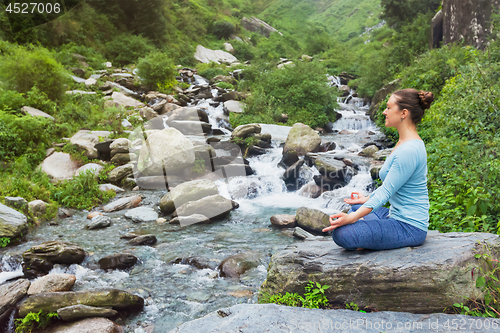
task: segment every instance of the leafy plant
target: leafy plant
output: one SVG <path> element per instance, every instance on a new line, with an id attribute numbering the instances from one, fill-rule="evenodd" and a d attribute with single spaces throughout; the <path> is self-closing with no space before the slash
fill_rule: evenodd
<path id="1" fill-rule="evenodd" d="M 356 303 L 352 302 L 348 303 L 346 303 L 346 309 L 350 309 L 354 311 L 358 311 L 364 313 L 366 313 L 366 311 L 360 310 L 358 305 Z"/>
<path id="2" fill-rule="evenodd" d="M 11 241 L 9 237 L 1 237 L 0 240 L 0 248 L 3 248 L 7 246 L 10 242 Z"/>
<path id="3" fill-rule="evenodd" d="M 197 175 L 200 175 L 204 174 L 205 170 L 205 160 L 202 158 L 196 158 L 194 164 L 191 169 L 191 171 Z"/>
<path id="4" fill-rule="evenodd" d="M 157 52 L 158 51 L 150 53 L 139 61 L 137 65 L 138 71 L 138 75 L 142 78 L 143 83 L 153 88 L 157 88 L 159 85 L 165 89 L 173 86 L 177 82 L 174 77 L 175 73 L 175 68 L 172 60 L 165 53 Z"/>
<path id="5" fill-rule="evenodd" d="M 141 36 L 126 33 L 118 36 L 104 45 L 104 53 L 109 60 L 120 66 L 136 63 L 137 60 L 145 56 L 156 49 L 149 39 Z"/>
<path id="6" fill-rule="evenodd" d="M 56 312 L 46 313 L 41 310 L 37 313 L 33 312 L 30 312 L 23 318 L 16 319 L 15 323 L 16 327 L 15 332 L 18 333 L 30 333 L 37 329 L 43 329 L 47 327 L 51 322 L 55 318 L 59 318 Z"/>
<path id="7" fill-rule="evenodd" d="M 331 286 L 323 285 L 317 282 L 310 281 L 305 288 L 306 292 L 303 297 L 296 293 L 291 293 L 287 292 L 284 296 L 280 293 L 273 295 L 264 295 L 259 302 L 264 303 L 272 303 L 290 306 L 302 307 L 311 308 L 319 308 L 320 306 L 323 308 L 328 306 L 328 300 L 325 294 L 325 290 Z"/>
<path id="8" fill-rule="evenodd" d="M 219 88 L 230 90 L 234 90 L 234 86 L 232 84 L 225 82 L 221 82 L 217 83 L 217 85 Z"/>

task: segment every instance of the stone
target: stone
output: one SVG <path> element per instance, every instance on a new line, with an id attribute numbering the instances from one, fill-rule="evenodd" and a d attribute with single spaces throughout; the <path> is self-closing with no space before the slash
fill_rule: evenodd
<path id="1" fill-rule="evenodd" d="M 380 161 L 384 161 L 389 157 L 392 152 L 393 149 L 383 149 L 385 150 L 381 150 L 374 153 L 373 156 L 374 159 Z"/>
<path id="2" fill-rule="evenodd" d="M 267 38 L 269 38 L 270 34 L 273 32 L 279 33 L 281 35 L 283 34 L 271 26 L 267 23 L 253 16 L 251 18 L 245 17 L 241 20 L 241 24 L 243 28 L 247 30 L 252 32 L 256 32 Z"/>
<path id="3" fill-rule="evenodd" d="M 61 218 L 65 218 L 73 216 L 73 214 L 76 212 L 72 209 L 71 209 L 64 207 L 59 207 L 58 210 L 58 217 Z"/>
<path id="4" fill-rule="evenodd" d="M 375 153 L 379 151 L 378 147 L 374 145 L 371 145 L 365 148 L 359 153 L 358 152 L 358 156 L 369 157 L 373 157 Z"/>
<path id="5" fill-rule="evenodd" d="M 70 291 L 73 287 L 76 281 L 76 276 L 69 274 L 49 274 L 39 278 L 32 282 L 28 290 L 28 295 L 32 295 L 41 293 L 50 292 Z"/>
<path id="6" fill-rule="evenodd" d="M 28 207 L 28 203 L 27 200 L 21 197 L 5 197 L 5 204 L 10 207 L 17 209 L 24 210 Z"/>
<path id="7" fill-rule="evenodd" d="M 296 179 L 299 178 L 300 174 L 300 169 L 303 165 L 304 164 L 304 160 L 299 160 L 296 162 L 288 168 L 287 168 L 282 177 L 285 181 L 286 182 L 295 182 Z"/>
<path id="8" fill-rule="evenodd" d="M 236 113 L 238 114 L 243 113 L 246 106 L 246 104 L 242 102 L 234 100 L 229 100 L 224 102 L 224 106 L 230 114 L 231 113 Z"/>
<path id="9" fill-rule="evenodd" d="M 221 277 L 239 278 L 239 277 L 252 268 L 256 267 L 260 264 L 261 260 L 258 252 L 254 251 L 248 251 L 246 252 L 240 253 L 230 256 L 226 258 L 221 262 L 217 268 Z"/>
<path id="10" fill-rule="evenodd" d="M 34 216 L 39 216 L 45 214 L 47 205 L 48 204 L 41 200 L 34 200 L 30 202 L 29 201 L 28 205 L 30 212 L 33 213 Z"/>
<path id="11" fill-rule="evenodd" d="M 58 309 L 57 313 L 60 318 L 65 321 L 72 321 L 76 319 L 95 317 L 113 317 L 119 313 L 115 310 L 107 308 L 95 307 L 79 304 L 80 305 L 75 305 L 63 308 Z"/>
<path id="12" fill-rule="evenodd" d="M 346 165 L 343 160 L 338 160 L 332 155 L 325 154 L 317 157 L 314 163 L 321 175 L 330 179 L 338 180 L 347 183 L 351 179 L 354 174 L 354 169 Z"/>
<path id="13" fill-rule="evenodd" d="M 99 215 L 97 215 L 91 219 L 90 224 L 86 225 L 85 229 L 91 230 L 102 229 L 111 226 L 111 218 L 107 216 Z"/>
<path id="14" fill-rule="evenodd" d="M 14 238 L 22 235 L 26 235 L 28 231 L 27 217 L 23 214 L 10 207 L 0 204 L 0 237 Z"/>
<path id="15" fill-rule="evenodd" d="M 52 325 L 45 330 L 39 331 L 39 333 L 93 333 L 97 332 L 102 333 L 123 333 L 123 327 L 106 318 L 94 317 L 96 318 L 88 318 L 76 321 L 73 321 L 66 323 Z"/>
<path id="16" fill-rule="evenodd" d="M 249 124 L 241 125 L 235 128 L 232 133 L 231 136 L 233 138 L 238 137 L 236 138 L 241 138 L 243 139 L 249 136 L 250 134 L 255 133 L 261 133 L 261 126 L 258 124 L 252 123 L 254 124 Z"/>
<path id="17" fill-rule="evenodd" d="M 53 268 L 54 264 L 63 264 L 67 265 L 74 264 L 80 264 L 85 259 L 86 253 L 79 245 L 73 243 L 58 240 L 54 241 L 48 241 L 32 247 L 22 254 L 23 260 L 23 272 L 28 277 L 35 277 L 44 275 L 50 271 Z"/>
<path id="18" fill-rule="evenodd" d="M 128 211 L 125 213 L 125 217 L 131 219 L 134 223 L 145 222 L 156 221 L 157 218 L 158 220 L 158 214 L 153 208 L 147 207 L 138 207 Z"/>
<path id="19" fill-rule="evenodd" d="M 189 201 L 182 205 L 176 208 L 176 212 L 177 216 L 187 216 L 195 214 L 201 214 L 205 216 L 210 219 L 219 217 L 225 215 L 230 212 L 233 208 L 232 201 L 218 194 L 214 195 L 210 195 L 198 200 L 193 201 Z"/>
<path id="20" fill-rule="evenodd" d="M 2 321 L 8 317 L 14 308 L 16 304 L 24 298 L 30 286 L 30 282 L 26 279 L 21 279 L 5 283 L 0 286 L 0 321 Z"/>
<path id="21" fill-rule="evenodd" d="M 35 294 L 28 298 L 19 305 L 19 315 L 23 317 L 30 312 L 37 312 L 41 310 L 45 312 L 54 312 L 61 308 L 79 304 L 98 307 L 110 307 L 116 310 L 139 310 L 143 308 L 145 300 L 141 297 L 122 290 L 107 288 L 97 289 L 72 292 L 72 291 L 52 293 L 47 293 Z"/>
<path id="22" fill-rule="evenodd" d="M 298 226 L 294 228 L 292 236 L 302 240 L 314 239 L 317 237 L 312 234 L 308 232 L 300 227 L 299 228 Z"/>
<path id="23" fill-rule="evenodd" d="M 110 203 L 103 207 L 103 211 L 106 212 L 111 212 L 129 208 L 133 208 L 138 206 L 142 203 L 142 199 L 141 197 L 136 195 L 136 196 L 121 198 Z"/>
<path id="24" fill-rule="evenodd" d="M 21 109 L 21 111 L 23 114 L 32 116 L 37 117 L 43 117 L 51 120 L 55 120 L 55 118 L 48 114 L 35 108 L 27 106 L 23 106 Z"/>
<path id="25" fill-rule="evenodd" d="M 140 116 L 144 118 L 149 121 L 150 120 L 154 118 L 159 116 L 159 115 L 156 111 L 149 107 L 143 107 L 145 108 L 141 108 L 139 111 Z M 163 104 L 161 105 L 163 111 L 164 105 L 166 102 Z"/>
<path id="26" fill-rule="evenodd" d="M 125 191 L 121 188 L 112 184 L 100 184 L 99 187 L 100 191 L 104 191 L 103 192 L 111 190 L 115 192 L 116 193 L 120 193 Z"/>
<path id="27" fill-rule="evenodd" d="M 313 198 L 317 198 L 321 195 L 322 191 L 321 187 L 314 183 L 308 183 L 299 189 L 298 193 L 303 196 L 306 197 Z"/>
<path id="28" fill-rule="evenodd" d="M 115 253 L 117 254 L 110 255 L 100 259 L 98 263 L 101 269 L 127 269 L 133 266 L 137 263 L 138 259 L 137 257 L 131 254 L 125 253 Z"/>
<path id="29" fill-rule="evenodd" d="M 60 152 L 56 152 L 51 155 L 45 159 L 39 167 L 42 172 L 46 173 L 48 177 L 55 181 L 67 180 L 72 178 L 76 173 L 79 168 L 78 162 L 71 160 L 71 156 L 69 154 Z"/>
<path id="30" fill-rule="evenodd" d="M 165 128 L 165 129 L 148 134 L 147 143 L 141 147 L 138 163 L 138 170 L 145 175 L 155 175 L 159 174 L 163 175 L 163 167 L 168 174 L 174 174 L 192 166 L 195 160 L 195 155 L 192 143 L 178 130 L 174 128 Z M 151 172 L 154 174 L 145 174 Z"/>
<path id="31" fill-rule="evenodd" d="M 145 106 L 142 102 L 138 101 L 133 98 L 129 97 L 124 94 L 120 92 L 114 92 L 112 93 L 111 98 L 112 101 L 120 106 L 127 108 L 128 107 L 137 108 L 141 108 Z"/>
<path id="32" fill-rule="evenodd" d="M 223 63 L 230 64 L 238 61 L 236 57 L 229 53 L 221 50 L 213 50 L 205 48 L 201 45 L 197 45 L 196 51 L 194 57 L 197 60 L 203 63 L 208 63 L 211 61 L 215 62 L 218 64 Z"/>
<path id="33" fill-rule="evenodd" d="M 370 166 L 369 172 L 370 172 L 371 177 L 373 180 L 381 178 L 379 176 L 379 173 L 382 167 L 383 167 L 383 163 L 379 161 L 373 161 Z"/>
<path id="34" fill-rule="evenodd" d="M 317 132 L 312 129 L 308 126 L 300 123 L 297 123 L 292 126 L 292 128 L 288 134 L 283 150 L 283 154 L 291 151 L 295 151 L 298 156 L 303 156 L 310 152 L 317 152 L 321 143 L 321 138 Z"/>
<path id="35" fill-rule="evenodd" d="M 172 128 L 179 130 L 182 134 L 187 135 L 202 135 L 211 131 L 211 124 L 202 121 L 194 120 L 171 120 L 173 121 L 168 121 L 168 125 Z"/>
<path id="36" fill-rule="evenodd" d="M 164 218 L 158 218 L 157 220 L 156 218 L 156 223 L 159 224 L 163 224 L 167 222 L 168 221 Z"/>
<path id="37" fill-rule="evenodd" d="M 108 177 L 111 182 L 116 183 L 117 183 L 128 176 L 133 174 L 133 165 L 131 164 L 125 164 L 127 165 L 120 166 L 115 168 L 109 172 Z"/>
<path id="38" fill-rule="evenodd" d="M 96 85 L 97 81 L 95 78 L 90 78 L 86 80 L 84 81 L 86 82 L 84 82 L 87 87 Z"/>
<path id="39" fill-rule="evenodd" d="M 133 238 L 129 241 L 129 245 L 152 245 L 156 244 L 157 240 L 157 238 L 153 235 L 141 235 L 143 236 L 138 236 Z"/>
<path id="40" fill-rule="evenodd" d="M 197 319 L 185 322 L 173 329 L 168 333 L 217 332 L 232 332 L 236 328 L 242 332 L 270 332 L 275 333 L 308 332 L 365 333 L 394 332 L 453 332 L 449 323 L 467 323 L 467 327 L 474 327 L 470 332 L 481 333 L 492 332 L 493 318 L 482 318 L 453 314 L 436 313 L 432 314 L 416 314 L 386 311 L 366 313 L 344 309 L 313 309 L 272 304 L 250 304 L 242 303 L 226 308 L 221 308 Z"/>
<path id="41" fill-rule="evenodd" d="M 398 79 L 396 79 L 385 85 L 380 89 L 376 92 L 373 98 L 368 112 L 371 120 L 375 122 L 375 115 L 376 113 L 379 109 L 381 104 L 389 94 L 391 94 L 397 90 L 399 89 L 401 81 Z"/>
<path id="42" fill-rule="evenodd" d="M 96 148 L 95 149 L 95 144 L 99 143 L 99 136 L 91 133 L 87 130 L 80 130 L 70 139 L 70 143 L 77 146 L 78 150 L 83 152 L 86 157 L 90 159 L 98 159 L 98 152 Z"/>
<path id="43" fill-rule="evenodd" d="M 165 214 L 170 214 L 174 212 L 176 208 L 190 201 L 195 201 L 211 195 L 219 194 L 218 189 L 214 181 L 204 179 L 199 180 L 195 180 L 179 184 L 161 198 L 160 203 L 160 209 Z"/>
<path id="44" fill-rule="evenodd" d="M 292 228 L 296 226 L 297 225 L 296 220 L 294 215 L 290 215 L 281 214 L 277 215 L 273 215 L 270 219 L 271 223 L 279 227 L 288 228 Z"/>
<path id="45" fill-rule="evenodd" d="M 210 221 L 211 220 L 204 215 L 200 214 L 192 214 L 194 215 L 184 216 L 180 216 L 176 217 L 169 221 L 170 224 L 180 224 L 182 228 L 183 227 L 189 225 L 199 223 L 209 223 Z"/>
<path id="46" fill-rule="evenodd" d="M 130 154 L 128 152 L 126 153 L 117 153 L 113 154 L 113 157 L 112 157 L 110 162 L 113 164 L 118 165 L 124 165 L 128 164 L 131 160 Z"/>
<path id="47" fill-rule="evenodd" d="M 110 150 L 125 149 L 127 152 L 131 146 L 131 142 L 129 139 L 125 138 L 119 138 L 115 140 L 109 145 Z"/>
<path id="48" fill-rule="evenodd" d="M 91 212 L 87 215 L 87 219 L 93 219 L 95 217 L 99 216 L 103 216 L 104 214 L 100 212 Z"/>
<path id="49" fill-rule="evenodd" d="M 337 303 L 355 302 L 361 307 L 367 307 L 380 311 L 403 311 L 415 313 L 425 313 L 442 312 L 444 308 L 451 307 L 455 303 L 463 302 L 465 298 L 481 300 L 483 295 L 480 289 L 476 287 L 476 279 L 470 277 L 472 269 L 478 269 L 483 263 L 474 255 L 484 252 L 484 244 L 488 244 L 494 254 L 500 247 L 499 236 L 487 233 L 464 233 L 460 232 L 440 233 L 436 231 L 429 231 L 425 243 L 418 247 L 410 247 L 381 251 L 347 251 L 338 246 L 329 238 L 324 241 L 315 240 L 294 244 L 276 253 L 271 257 L 266 280 L 261 287 L 261 292 L 276 293 L 301 292 L 312 275 L 321 283 L 332 286 L 324 292 L 330 302 Z"/>
<path id="50" fill-rule="evenodd" d="M 89 163 L 79 168 L 76 172 L 77 175 L 83 174 L 87 172 L 89 169 L 92 174 L 93 174 L 95 178 L 97 178 L 100 172 L 104 167 L 102 165 L 95 163 Z"/>
<path id="51" fill-rule="evenodd" d="M 303 207 L 299 207 L 301 208 L 297 209 L 296 216 L 297 225 L 306 230 L 314 234 L 323 234 L 322 229 L 330 226 L 331 225 L 329 221 L 329 215 L 328 215 L 321 211 L 316 209 L 309 208 Z"/>
<path id="52" fill-rule="evenodd" d="M 228 52 L 232 53 L 234 52 L 234 48 L 232 46 L 229 42 L 225 42 L 224 45 L 225 50 Z"/>

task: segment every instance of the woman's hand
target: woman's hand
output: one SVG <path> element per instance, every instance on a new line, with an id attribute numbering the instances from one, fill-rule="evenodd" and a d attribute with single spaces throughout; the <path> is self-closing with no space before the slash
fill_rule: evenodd
<path id="1" fill-rule="evenodd" d="M 355 222 L 351 214 L 348 214 L 341 212 L 330 216 L 330 219 L 329 219 L 331 226 L 323 229 L 322 231 L 325 232 L 336 229 L 336 228 L 344 225 L 351 224 Z M 332 219 L 337 218 L 336 221 Z"/>
<path id="2" fill-rule="evenodd" d="M 345 202 L 348 204 L 354 205 L 355 204 L 364 204 L 367 200 L 368 202 L 369 197 L 365 197 L 362 193 L 358 192 L 353 192 L 352 191 L 351 196 L 350 200 L 349 198 L 344 199 L 344 203 Z M 357 198 L 354 196 L 357 195 Z"/>

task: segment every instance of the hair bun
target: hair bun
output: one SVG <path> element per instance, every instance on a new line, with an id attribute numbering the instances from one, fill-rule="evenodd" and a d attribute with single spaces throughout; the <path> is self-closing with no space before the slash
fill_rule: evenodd
<path id="1" fill-rule="evenodd" d="M 434 99 L 434 96 L 432 92 L 422 91 L 421 91 L 417 94 L 419 95 L 420 103 L 420 104 L 424 110 L 429 109 Z"/>

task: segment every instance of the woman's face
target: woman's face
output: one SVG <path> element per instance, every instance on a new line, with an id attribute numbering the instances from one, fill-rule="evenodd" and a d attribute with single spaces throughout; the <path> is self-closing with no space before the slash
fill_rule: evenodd
<path id="1" fill-rule="evenodd" d="M 385 126 L 388 127 L 396 127 L 396 126 L 401 120 L 401 111 L 396 103 L 396 98 L 393 94 L 388 101 L 387 103 L 387 107 L 384 111 L 383 113 L 385 116 Z"/>

